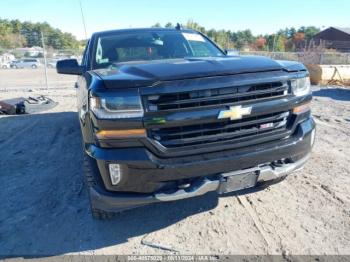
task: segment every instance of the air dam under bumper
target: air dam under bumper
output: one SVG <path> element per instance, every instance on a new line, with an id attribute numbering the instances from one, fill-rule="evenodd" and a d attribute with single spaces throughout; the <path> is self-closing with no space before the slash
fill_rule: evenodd
<path id="1" fill-rule="evenodd" d="M 232 161 L 240 161 L 240 159 L 254 157 L 263 161 L 269 153 L 275 155 L 279 153 L 282 158 L 270 160 L 272 161 L 281 159 L 289 156 L 297 160 L 277 165 L 272 165 L 271 163 L 263 162 L 255 167 L 224 173 L 219 175 L 214 179 L 203 176 L 199 178 L 186 189 L 179 189 L 170 193 L 166 192 L 146 193 L 147 194 L 137 193 L 120 193 L 107 191 L 100 187 L 90 189 L 92 205 L 96 208 L 108 211 L 116 212 L 144 205 L 153 203 L 171 201 L 184 199 L 203 195 L 214 190 L 220 194 L 244 189 L 253 187 L 262 182 L 272 181 L 285 176 L 294 171 L 302 168 L 309 156 L 313 143 L 315 128 L 315 124 L 312 118 L 310 118 L 299 124 L 299 130 L 295 135 L 285 140 L 278 148 L 273 147 L 268 150 L 264 150 L 251 152 L 246 155 L 233 155 Z M 98 155 L 98 152 L 89 152 L 94 156 Z"/>
<path id="2" fill-rule="evenodd" d="M 302 168 L 309 156 L 309 155 L 293 163 L 285 164 L 278 167 L 273 167 L 270 165 L 263 166 L 260 168 L 254 168 L 254 170 L 247 170 L 237 171 L 220 175 L 220 178 L 216 180 L 212 180 L 204 177 L 193 184 L 188 188 L 184 189 L 180 189 L 175 192 L 169 193 L 141 194 L 110 193 L 106 191 L 102 192 L 94 187 L 90 189 L 92 203 L 95 208 L 97 208 L 108 211 L 114 211 L 116 212 L 152 203 L 172 201 L 184 199 L 203 195 L 212 191 L 216 191 L 220 194 L 236 191 L 253 187 L 258 183 L 270 181 L 283 177 L 296 170 Z M 229 178 L 232 181 L 228 188 L 225 178 Z M 245 175 L 251 177 L 247 179 L 244 177 Z M 256 172 L 255 178 L 252 172 Z"/>

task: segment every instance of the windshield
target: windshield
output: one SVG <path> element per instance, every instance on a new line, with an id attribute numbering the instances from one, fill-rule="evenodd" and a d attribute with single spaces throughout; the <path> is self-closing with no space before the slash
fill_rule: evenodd
<path id="1" fill-rule="evenodd" d="M 224 53 L 220 50 L 207 39 L 200 34 L 195 32 L 175 31 L 156 31 L 119 33 L 118 32 L 109 34 L 109 35 L 98 37 L 93 60 L 93 68 L 106 68 L 116 63 L 135 61 L 144 61 L 170 59 L 194 57 L 211 57 L 224 56 Z"/>

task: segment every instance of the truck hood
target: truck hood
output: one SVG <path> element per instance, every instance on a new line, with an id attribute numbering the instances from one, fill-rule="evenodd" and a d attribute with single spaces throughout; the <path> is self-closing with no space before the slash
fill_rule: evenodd
<path id="1" fill-rule="evenodd" d="M 92 71 L 96 74 L 103 80 L 106 88 L 133 87 L 149 86 L 161 81 L 167 81 L 194 78 L 234 74 L 259 72 L 279 70 L 284 69 L 283 64 L 265 57 L 253 56 L 237 56 L 235 57 L 209 58 L 198 58 L 178 59 L 160 60 L 141 62 L 118 63 L 110 69 L 100 69 Z"/>

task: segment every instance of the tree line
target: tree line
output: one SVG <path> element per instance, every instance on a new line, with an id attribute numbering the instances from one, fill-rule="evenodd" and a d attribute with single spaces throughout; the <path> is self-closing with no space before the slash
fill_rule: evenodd
<path id="1" fill-rule="evenodd" d="M 228 30 L 221 30 L 211 29 L 209 30 L 190 19 L 183 27 L 199 31 L 205 34 L 213 40 L 223 48 L 226 49 L 235 49 L 242 50 L 246 49 L 264 51 L 277 51 L 281 52 L 292 51 L 298 51 L 307 47 L 307 45 L 320 30 L 319 28 L 312 26 L 303 26 L 297 29 L 293 27 L 282 29 L 273 34 L 257 35 L 255 37 L 249 29 L 235 32 Z M 175 26 L 169 22 L 163 26 L 167 28 L 171 28 Z M 157 23 L 152 27 L 164 27 L 159 23 Z"/>
<path id="2" fill-rule="evenodd" d="M 60 29 L 54 28 L 46 22 L 41 23 L 23 22 L 18 20 L 14 20 L 0 19 L 0 48 L 7 49 L 13 49 L 19 47 L 25 47 L 42 46 L 41 32 L 42 34 L 43 32 L 45 44 L 50 48 L 57 49 L 78 49 L 82 43 L 76 39 L 77 38 L 70 33 L 62 32 Z"/>
<path id="3" fill-rule="evenodd" d="M 192 20 L 188 20 L 184 27 L 197 30 L 207 35 L 223 48 L 227 49 L 273 51 L 297 51 L 303 49 L 307 44 L 320 30 L 319 28 L 312 26 L 296 28 L 292 27 L 281 30 L 273 34 L 257 35 L 255 37 L 249 29 L 240 31 L 223 30 L 209 29 L 209 30 Z M 26 22 L 22 22 L 18 20 L 9 20 L 0 18 L 0 49 L 13 49 L 19 47 L 25 47 L 42 46 L 41 32 L 43 33 L 46 46 L 53 49 L 81 49 L 87 40 L 77 40 L 75 36 L 70 33 L 64 32 L 51 26 L 46 22 L 38 23 Z M 169 22 L 163 26 L 169 28 L 176 26 Z M 158 22 L 152 27 L 163 27 Z"/>

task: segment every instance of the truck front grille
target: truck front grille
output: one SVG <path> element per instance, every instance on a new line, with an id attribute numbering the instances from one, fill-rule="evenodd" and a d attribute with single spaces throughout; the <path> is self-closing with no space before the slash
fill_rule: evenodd
<path id="1" fill-rule="evenodd" d="M 263 138 L 267 138 L 280 135 L 282 138 L 288 131 L 287 127 L 290 116 L 290 111 L 279 112 L 251 117 L 246 117 L 239 120 L 232 121 L 230 120 L 217 120 L 213 122 L 201 124 L 183 126 L 159 128 L 154 128 L 149 130 L 149 134 L 151 138 L 157 141 L 166 148 L 172 148 L 202 145 L 210 146 L 210 144 L 218 142 L 228 142 L 233 144 L 248 141 L 254 142 L 256 140 Z"/>
<path id="2" fill-rule="evenodd" d="M 150 112 L 169 110 L 185 109 L 228 104 L 232 105 L 237 103 L 253 101 L 269 98 L 276 98 L 287 94 L 288 90 L 288 86 L 286 82 L 274 82 L 270 83 L 266 83 L 241 86 L 236 86 L 220 88 L 172 93 L 157 95 L 150 95 L 146 96 L 146 102 L 147 110 Z"/>
<path id="3" fill-rule="evenodd" d="M 282 71 L 265 72 L 241 74 L 226 76 L 167 81 L 161 82 L 156 85 L 141 89 L 142 100 L 145 111 L 144 120 L 150 142 L 149 148 L 162 155 L 181 155 L 201 153 L 229 149 L 245 147 L 278 140 L 289 136 L 293 126 L 294 118 L 289 106 L 279 106 L 277 99 L 281 101 L 289 97 L 289 75 Z M 253 110 L 251 115 L 247 115 L 238 120 L 224 119 L 218 119 L 219 112 L 232 106 L 252 106 Z M 264 108 L 261 112 L 256 110 L 257 106 Z M 270 102 L 272 108 L 267 106 Z"/>

